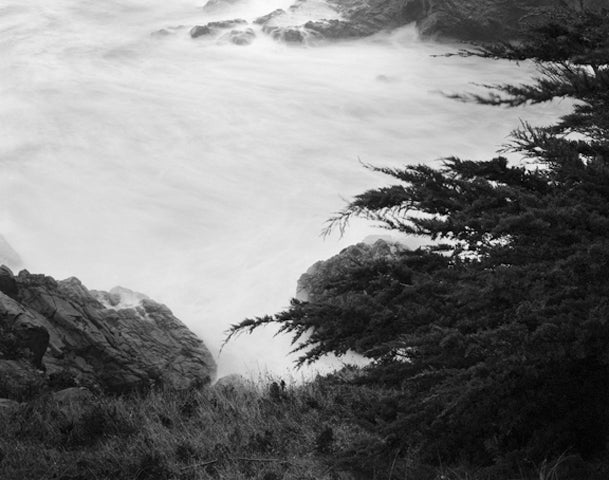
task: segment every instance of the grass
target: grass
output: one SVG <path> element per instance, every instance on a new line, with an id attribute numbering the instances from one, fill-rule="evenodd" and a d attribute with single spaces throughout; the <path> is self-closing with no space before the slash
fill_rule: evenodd
<path id="1" fill-rule="evenodd" d="M 0 479 L 5 480 L 202 480 L 207 479 L 230 480 L 252 479 L 267 480 L 496 480 L 500 478 L 482 475 L 471 468 L 447 468 L 429 467 L 418 464 L 415 453 L 397 451 L 386 457 L 373 455 L 375 447 L 387 445 L 369 426 L 383 421 L 378 418 L 367 418 L 366 411 L 380 400 L 381 392 L 363 387 L 353 388 L 319 379 L 302 385 L 289 385 L 270 379 L 257 384 L 226 386 L 178 392 L 160 391 L 118 397 L 98 396 L 89 401 L 61 407 L 49 392 L 21 405 L 15 412 L 0 414 Z M 557 464 L 544 463 L 535 474 L 506 480 L 561 480 Z"/>
<path id="2" fill-rule="evenodd" d="M 180 392 L 156 391 L 145 394 L 117 397 L 100 396 L 85 404 L 77 404 L 68 409 L 57 404 L 49 393 L 23 405 L 12 414 L 0 415 L 0 465 L 3 480 L 44 479 L 77 480 L 86 479 L 143 480 L 181 479 L 186 480 L 205 479 L 318 480 L 340 478 L 341 473 L 331 463 L 333 453 L 347 449 L 354 438 L 371 436 L 358 425 L 343 421 L 339 402 L 318 384 L 299 386 L 271 382 L 266 385 L 253 385 L 249 387 L 232 386 Z"/>

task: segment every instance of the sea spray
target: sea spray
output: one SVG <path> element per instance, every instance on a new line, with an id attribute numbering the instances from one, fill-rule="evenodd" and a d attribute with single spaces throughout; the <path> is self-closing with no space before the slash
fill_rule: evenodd
<path id="1" fill-rule="evenodd" d="M 387 181 L 361 167 L 360 161 L 389 166 L 431 161 L 453 154 L 468 158 L 489 158 L 522 117 L 537 124 L 548 124 L 567 108 L 556 105 L 509 110 L 459 103 L 442 95 L 474 88 L 470 83 L 515 82 L 513 65 L 476 58 L 433 57 L 460 47 L 420 42 L 411 27 L 365 39 L 293 47 L 273 40 L 254 25 L 256 40 L 246 47 L 189 36 L 189 28 L 213 20 L 239 18 L 251 21 L 291 2 L 249 2 L 224 12 L 206 13 L 197 2 L 153 0 L 97 1 L 67 0 L 8 0 L 0 10 L 0 232 L 21 257 L 26 269 L 59 277 L 77 276 L 93 288 L 108 289 L 119 283 L 165 303 L 217 353 L 227 327 L 249 316 L 275 312 L 286 306 L 295 289 L 297 278 L 309 265 L 376 231 L 369 224 L 357 223 L 341 238 L 337 235 L 324 240 L 318 235 L 326 218 L 344 205 L 343 199 Z M 273 339 L 270 331 L 235 340 L 225 347 L 219 361 L 219 374 L 263 370 L 284 374 L 290 367 L 288 339 Z M 520 68 L 523 80 L 531 74 L 530 65 Z M 169 35 L 152 35 L 165 27 Z"/>

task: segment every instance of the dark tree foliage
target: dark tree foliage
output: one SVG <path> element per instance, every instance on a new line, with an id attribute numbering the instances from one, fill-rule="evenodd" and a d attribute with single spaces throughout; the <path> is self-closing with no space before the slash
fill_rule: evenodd
<path id="1" fill-rule="evenodd" d="M 499 85 L 486 97 L 472 97 L 477 102 L 510 106 L 565 97 L 577 100 L 574 111 L 549 128 L 535 128 L 525 125 L 515 133 L 511 148 L 525 157 L 519 164 L 500 156 L 484 162 L 448 158 L 441 169 L 423 165 L 395 169 L 370 167 L 399 181 L 394 185 L 362 193 L 330 221 L 330 228 L 343 228 L 354 215 L 375 221 L 382 227 L 436 240 L 429 247 L 401 253 L 393 260 L 376 260 L 350 268 L 328 281 L 327 291 L 310 302 L 292 301 L 290 309 L 276 315 L 246 320 L 232 328 L 231 335 L 273 322 L 292 335 L 302 363 L 315 361 L 326 354 L 357 350 L 374 361 L 364 369 L 363 380 L 400 391 L 390 400 L 398 405 L 394 418 L 378 426 L 386 435 L 388 448 L 399 451 L 418 446 L 429 461 L 470 461 L 486 465 L 511 459 L 536 461 L 568 451 L 590 458 L 605 454 L 609 435 L 609 12 L 559 11 L 552 23 L 535 28 L 527 41 L 481 48 L 466 54 L 538 62 L 541 76 L 528 85 Z"/>

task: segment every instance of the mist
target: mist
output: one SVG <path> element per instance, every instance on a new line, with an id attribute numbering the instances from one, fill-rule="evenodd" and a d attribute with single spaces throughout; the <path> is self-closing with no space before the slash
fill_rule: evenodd
<path id="1" fill-rule="evenodd" d="M 257 29 L 254 43 L 242 47 L 217 39 L 191 39 L 187 31 L 194 25 L 221 18 L 253 19 L 292 2 L 255 0 L 226 12 L 208 15 L 193 1 L 135 0 L 110 1 L 74 0 L 6 0 L 0 11 L 0 233 L 14 250 L 3 257 L 11 266 L 63 278 L 77 275 L 89 289 L 109 289 L 118 284 L 139 291 L 166 305 L 217 354 L 227 328 L 247 317 L 276 312 L 289 304 L 298 278 L 311 264 L 380 231 L 365 223 L 354 223 L 344 236 L 319 237 L 325 220 L 345 204 L 345 199 L 388 180 L 363 168 L 360 162 L 396 167 L 409 163 L 434 162 L 447 155 L 476 159 L 490 158 L 522 118 L 536 125 L 550 124 L 569 106 L 560 103 L 511 110 L 450 101 L 444 94 L 475 90 L 471 83 L 524 82 L 533 72 L 532 66 L 472 58 L 434 56 L 456 51 L 461 45 L 422 42 L 412 26 L 364 39 L 293 46 L 274 41 Z M 289 341 L 270 330 L 232 340 L 218 357 L 219 373 L 293 372 Z M 306 13 L 313 19 L 325 12 L 321 3 Z M 169 35 L 154 34 L 168 28 Z"/>

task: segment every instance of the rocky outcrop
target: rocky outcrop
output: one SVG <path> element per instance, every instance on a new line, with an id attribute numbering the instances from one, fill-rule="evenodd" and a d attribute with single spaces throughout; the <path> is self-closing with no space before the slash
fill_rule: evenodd
<path id="1" fill-rule="evenodd" d="M 359 243 L 345 248 L 338 254 L 326 260 L 316 262 L 299 278 L 297 285 L 296 298 L 301 301 L 318 301 L 331 286 L 334 279 L 340 278 L 345 272 L 372 260 L 394 258 L 401 252 L 408 249 L 402 244 L 382 239 L 378 239 L 372 243 Z"/>
<path id="2" fill-rule="evenodd" d="M 547 19 L 548 12 L 560 5 L 554 0 L 408 0 L 327 0 L 335 15 L 291 24 L 289 14 L 302 11 L 317 0 L 298 0 L 286 11 L 276 10 L 255 20 L 259 24 L 264 25 L 264 31 L 275 38 L 294 43 L 304 41 L 308 38 L 344 39 L 369 36 L 384 30 L 388 30 L 415 22 L 422 37 L 429 37 L 468 41 L 490 41 L 507 40 L 518 37 L 527 25 Z M 584 6 L 591 9 L 609 8 L 609 0 L 583 0 Z M 565 0 L 564 4 L 580 9 L 580 0 Z"/>
<path id="3" fill-rule="evenodd" d="M 279 9 L 256 19 L 254 23 L 263 25 L 263 31 L 276 39 L 291 43 L 302 43 L 312 39 L 342 39 L 369 36 L 382 30 L 398 27 L 407 23 L 411 20 L 403 15 L 404 0 L 329 0 L 323 17 L 302 22 L 291 23 L 291 14 L 297 18 L 306 17 L 307 7 L 314 12 L 316 10 L 310 6 L 316 0 L 299 0 L 290 7 L 288 12 Z"/>
<path id="4" fill-rule="evenodd" d="M 216 366 L 211 354 L 199 339 L 163 305 L 155 302 L 144 295 L 122 288 L 114 289 L 110 292 L 90 291 L 76 278 L 59 281 L 45 275 L 34 275 L 24 270 L 14 277 L 5 267 L 0 274 L 0 397 L 23 399 L 44 388 L 56 389 L 77 386 L 85 386 L 95 390 L 117 393 L 159 385 L 180 389 L 196 384 L 208 384 L 215 376 Z"/>
<path id="5" fill-rule="evenodd" d="M 405 16 L 411 21 L 415 21 L 422 37 L 437 37 L 468 41 L 503 41 L 519 37 L 524 29 L 528 28 L 529 24 L 547 20 L 549 11 L 563 5 L 578 9 L 582 6 L 591 9 L 605 8 L 609 7 L 609 0 L 565 0 L 561 3 L 554 0 L 515 0 L 511 1 L 493 0 L 462 0 L 457 2 L 453 0 L 406 0 L 403 11 Z"/>

